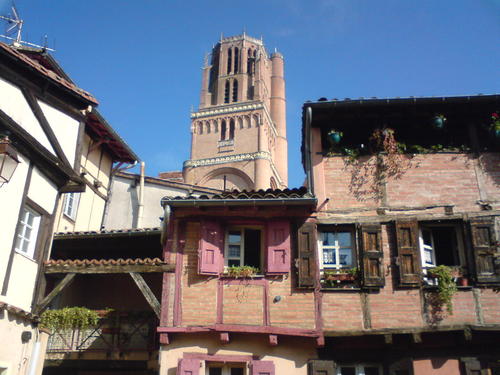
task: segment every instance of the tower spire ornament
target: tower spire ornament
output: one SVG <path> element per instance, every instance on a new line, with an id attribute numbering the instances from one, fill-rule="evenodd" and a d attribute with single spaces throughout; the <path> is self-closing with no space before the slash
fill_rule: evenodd
<path id="1" fill-rule="evenodd" d="M 224 37 L 222 33 L 220 41 L 212 49 L 210 59 L 206 55 L 202 76 L 199 109 L 191 113 L 191 159 L 184 162 L 183 175 L 186 183 L 221 189 L 249 190 L 287 187 L 287 174 L 286 102 L 285 95 L 284 62 L 281 54 L 268 54 L 261 40 L 248 36 L 244 30 L 243 35 Z"/>

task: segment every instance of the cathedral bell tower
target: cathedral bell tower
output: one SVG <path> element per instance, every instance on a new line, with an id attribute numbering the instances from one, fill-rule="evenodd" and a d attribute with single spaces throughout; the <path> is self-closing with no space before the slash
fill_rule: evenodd
<path id="1" fill-rule="evenodd" d="M 184 162 L 183 173 L 184 181 L 191 184 L 229 190 L 235 189 L 245 190 L 287 187 L 287 153 L 285 89 L 283 56 L 278 51 L 269 56 L 265 49 L 262 40 L 243 35 L 224 38 L 213 48 L 209 65 L 208 58 L 203 69 L 199 110 L 191 114 L 191 132 L 192 138 L 190 159 Z"/>

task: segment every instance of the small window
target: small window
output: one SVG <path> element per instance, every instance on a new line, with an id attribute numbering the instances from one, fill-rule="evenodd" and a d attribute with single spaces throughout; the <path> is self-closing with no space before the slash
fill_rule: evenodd
<path id="1" fill-rule="evenodd" d="M 78 208 L 78 206 L 80 198 L 80 193 L 70 193 L 65 196 L 63 213 L 68 217 L 73 220 L 75 221 Z"/>
<path id="2" fill-rule="evenodd" d="M 356 266 L 354 250 L 354 232 L 350 230 L 323 230 L 319 233 L 319 237 L 320 265 L 322 269 L 327 268 L 333 268 L 337 269 L 346 268 L 352 268 Z"/>
<path id="3" fill-rule="evenodd" d="M 229 140 L 233 140 L 234 138 L 235 128 L 235 124 L 233 119 L 230 120 L 229 133 Z"/>
<path id="4" fill-rule="evenodd" d="M 224 99 L 224 103 L 229 103 L 230 93 L 230 83 L 228 79 L 225 84 Z"/>
<path id="5" fill-rule="evenodd" d="M 262 231 L 258 228 L 252 228 L 230 227 L 227 232 L 226 237 L 225 262 L 225 266 L 229 267 L 236 266 L 250 266 L 262 270 L 262 257 L 261 253 L 262 245 Z"/>
<path id="6" fill-rule="evenodd" d="M 420 252 L 423 270 L 425 274 L 425 270 L 439 265 L 454 266 L 459 266 L 464 263 L 462 262 L 463 255 L 461 233 L 456 225 L 424 224 L 420 226 L 419 238 Z"/>
<path id="7" fill-rule="evenodd" d="M 220 139 L 221 141 L 226 140 L 226 131 L 227 129 L 226 122 L 224 119 L 221 124 L 221 132 Z"/>
<path id="8" fill-rule="evenodd" d="M 233 91 L 232 100 L 233 102 L 237 102 L 238 100 L 238 82 L 239 81 L 235 80 L 233 82 Z"/>
<path id="9" fill-rule="evenodd" d="M 238 73 L 239 71 L 239 49 L 236 47 L 235 46 L 234 53 L 234 73 Z"/>
<path id="10" fill-rule="evenodd" d="M 34 257 L 35 248 L 41 219 L 41 215 L 35 211 L 30 208 L 25 207 L 22 212 L 17 231 L 16 238 L 15 250 L 20 253 L 32 258 Z"/>
<path id="11" fill-rule="evenodd" d="M 227 74 L 229 74 L 231 73 L 232 59 L 232 49 L 230 48 L 228 49 L 227 66 Z"/>
<path id="12" fill-rule="evenodd" d="M 232 365 L 208 365 L 206 369 L 206 375 L 247 375 L 244 364 L 236 364 Z"/>

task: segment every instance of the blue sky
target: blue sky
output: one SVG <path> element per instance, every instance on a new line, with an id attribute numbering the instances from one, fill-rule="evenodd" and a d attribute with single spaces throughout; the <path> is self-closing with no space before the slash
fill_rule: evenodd
<path id="1" fill-rule="evenodd" d="M 44 34 L 48 35 L 49 46 L 57 48 L 54 56 L 78 85 L 92 93 L 100 102 L 99 110 L 134 150 L 146 163 L 146 173 L 155 177 L 160 171 L 181 170 L 183 161 L 190 157 L 189 113 L 198 103 L 203 57 L 217 41 L 222 33 L 226 36 L 239 34 L 244 30 L 251 36 L 262 37 L 268 50 L 278 49 L 285 56 L 290 186 L 300 186 L 304 178 L 300 161 L 300 141 L 301 109 L 303 102 L 323 97 L 332 98 L 463 95 L 499 93 L 500 79 L 500 0 L 252 0 L 183 1 L 173 0 L 112 1 L 94 0 L 78 1 L 16 0 L 16 5 L 25 23 L 23 39 L 40 44 Z M 10 1 L 0 0 L 0 12 L 9 13 Z"/>

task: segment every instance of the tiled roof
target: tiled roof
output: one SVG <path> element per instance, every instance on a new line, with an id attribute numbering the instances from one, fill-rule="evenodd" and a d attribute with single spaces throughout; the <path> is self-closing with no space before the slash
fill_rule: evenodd
<path id="1" fill-rule="evenodd" d="M 212 195 L 201 195 L 198 197 L 189 196 L 185 197 L 180 196 L 174 197 L 163 197 L 161 203 L 164 205 L 169 204 L 190 205 L 191 203 L 195 205 L 206 203 L 212 205 L 216 205 L 224 202 L 224 204 L 243 205 L 264 202 L 267 204 L 272 204 L 285 201 L 294 204 L 312 204 L 316 203 L 316 198 L 304 187 L 299 188 L 285 189 L 249 190 L 251 191 L 244 190 L 240 191 L 236 190 L 224 192 Z"/>
<path id="2" fill-rule="evenodd" d="M 229 191 L 216 194 L 210 196 L 206 195 L 201 195 L 198 197 L 188 196 L 184 197 L 180 196 L 172 197 L 165 197 L 161 200 L 190 200 L 194 199 L 203 200 L 207 200 L 250 199 L 277 199 L 284 198 L 288 199 L 293 198 L 308 198 L 312 197 L 304 186 L 300 188 L 286 189 L 249 190 L 251 191 L 243 190 L 241 191 L 237 190 Z"/>
<path id="3" fill-rule="evenodd" d="M 72 83 L 62 77 L 58 75 L 53 71 L 46 68 L 40 64 L 36 61 L 30 58 L 26 55 L 16 50 L 15 48 L 8 45 L 0 42 L 0 49 L 8 53 L 12 57 L 24 63 L 46 77 L 50 79 L 55 83 L 76 94 L 94 105 L 98 105 L 98 101 L 89 93 L 78 87 Z"/>
<path id="4" fill-rule="evenodd" d="M 124 259 L 121 258 L 117 259 L 93 259 L 59 260 L 49 260 L 44 262 L 45 267 L 58 266 L 79 266 L 83 267 L 88 266 L 113 266 L 136 265 L 161 265 L 168 264 L 159 258 L 150 258 Z"/>
<path id="5" fill-rule="evenodd" d="M 0 311 L 6 310 L 7 311 L 12 314 L 24 317 L 32 320 L 37 318 L 37 316 L 36 315 L 22 309 L 6 303 L 1 301 L 0 302 Z"/>
<path id="6" fill-rule="evenodd" d="M 161 227 L 154 227 L 152 228 L 144 228 L 122 229 L 107 230 L 95 231 L 85 231 L 65 232 L 61 232 L 55 233 L 55 238 L 80 237 L 93 237 L 116 236 L 127 236 L 132 235 L 151 234 L 155 234 L 161 232 Z"/>

